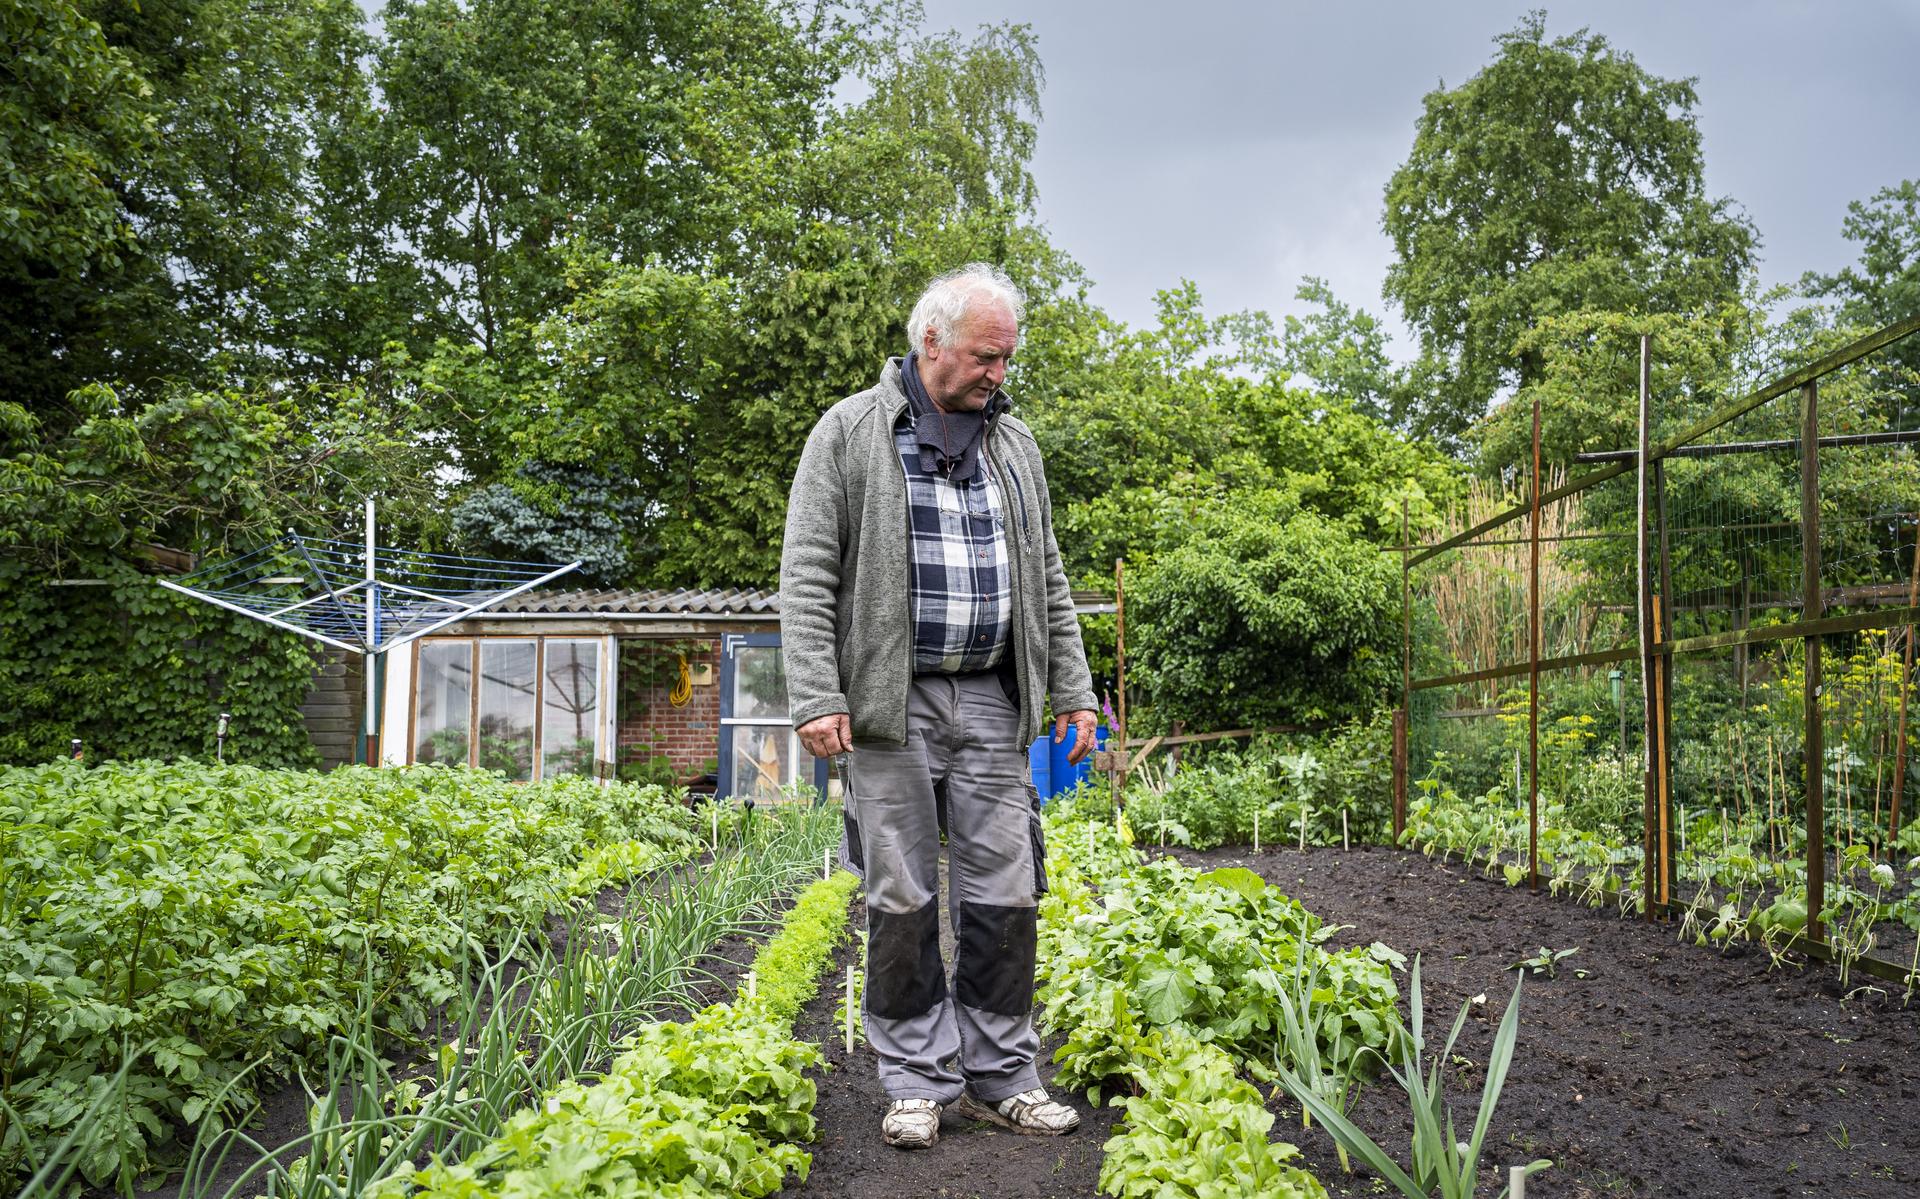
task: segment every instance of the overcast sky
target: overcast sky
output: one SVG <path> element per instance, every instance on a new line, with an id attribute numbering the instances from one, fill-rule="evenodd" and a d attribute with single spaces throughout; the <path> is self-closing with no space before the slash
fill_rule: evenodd
<path id="1" fill-rule="evenodd" d="M 1185 276 L 1198 282 L 1211 313 L 1259 307 L 1277 315 L 1299 309 L 1292 295 L 1302 275 L 1324 276 L 1344 301 L 1389 317 L 1379 290 L 1392 250 L 1380 227 L 1384 183 L 1408 152 L 1424 93 L 1465 81 L 1492 58 L 1494 36 L 1513 28 L 1533 3 L 1472 0 L 1284 0 L 1268 3 L 1215 0 L 926 0 L 927 28 L 971 30 L 983 22 L 1024 21 L 1036 32 L 1048 82 L 1035 165 L 1041 217 L 1056 243 L 1086 267 L 1099 304 L 1132 324 L 1151 319 L 1153 293 Z M 1920 0 L 1591 1 L 1546 5 L 1550 37 L 1590 26 L 1656 76 L 1696 78 L 1709 193 L 1737 200 L 1761 232 L 1763 283 L 1793 282 L 1807 269 L 1834 270 L 1855 257 L 1840 231 L 1847 203 L 1920 173 Z M 1395 358 L 1411 357 L 1410 337 L 1393 319 Z"/>

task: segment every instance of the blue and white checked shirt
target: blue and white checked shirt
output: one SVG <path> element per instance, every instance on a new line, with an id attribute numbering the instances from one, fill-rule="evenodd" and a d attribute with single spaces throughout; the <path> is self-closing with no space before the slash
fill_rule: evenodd
<path id="1" fill-rule="evenodd" d="M 922 469 L 911 411 L 896 425 L 895 440 L 906 478 L 908 496 L 915 673 L 968 673 L 995 668 L 1004 660 L 1011 638 L 1012 594 L 1002 497 L 984 460 L 967 483 L 957 484 Z"/>

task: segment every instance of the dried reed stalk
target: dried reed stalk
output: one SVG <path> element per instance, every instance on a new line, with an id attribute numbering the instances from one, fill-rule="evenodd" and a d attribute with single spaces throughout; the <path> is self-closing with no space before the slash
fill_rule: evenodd
<path id="1" fill-rule="evenodd" d="M 1509 523 L 1478 541 L 1459 546 L 1418 569 L 1417 585 L 1438 616 L 1443 645 L 1460 670 L 1475 670 L 1527 661 L 1529 548 L 1525 523 Z M 1559 539 L 1579 528 L 1583 497 L 1578 493 L 1543 506 L 1541 513 L 1541 562 L 1542 656 L 1550 657 L 1587 652 L 1595 616 L 1573 601 L 1585 578 L 1580 562 Z M 1439 538 L 1450 537 L 1522 502 L 1491 481 L 1471 480 L 1465 500 L 1444 521 Z M 1489 705 L 1496 703 L 1501 684 L 1497 681 L 1476 686 L 1472 697 Z M 1554 468 L 1542 486 L 1549 492 L 1566 482 L 1565 468 Z M 1470 706 L 1468 695 L 1459 695 L 1455 706 Z"/>

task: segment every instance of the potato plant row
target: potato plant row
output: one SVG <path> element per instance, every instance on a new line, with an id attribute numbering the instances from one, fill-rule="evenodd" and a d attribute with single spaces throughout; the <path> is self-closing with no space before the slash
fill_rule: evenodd
<path id="1" fill-rule="evenodd" d="M 460 964 L 509 929 L 529 923 L 574 898 L 696 851 L 696 818 L 668 791 L 571 779 L 514 787 L 489 773 L 431 767 L 310 773 L 188 763 L 112 762 L 90 767 L 62 762 L 0 771 L 0 1180 L 17 1178 L 93 1111 L 79 1158 L 82 1176 L 97 1185 L 140 1179 L 181 1130 L 250 1106 L 257 1086 L 281 1077 L 366 1011 L 387 1038 L 418 1030 L 457 989 Z M 117 1088 L 112 1121 L 97 1118 L 107 1087 Z"/>
<path id="2" fill-rule="evenodd" d="M 1296 1148 L 1267 1138 L 1274 1118 L 1242 1071 L 1271 1079 L 1277 1067 L 1330 1076 L 1340 1088 L 1377 1067 L 1397 1026 L 1392 968 L 1400 956 L 1381 944 L 1329 954 L 1321 944 L 1334 930 L 1246 869 L 1197 872 L 1166 859 L 1144 863 L 1115 825 L 1062 812 L 1049 816 L 1049 894 L 1042 900 L 1039 969 L 1046 1027 L 1067 1035 L 1056 1057 L 1061 1085 L 1086 1088 L 1093 1099 L 1114 1086 L 1125 1092 L 1126 1125 L 1107 1145 L 1100 1183 L 1104 1192 L 1121 1197 L 1232 1194 L 1325 1196 L 1322 1184 L 1292 1162 Z"/>

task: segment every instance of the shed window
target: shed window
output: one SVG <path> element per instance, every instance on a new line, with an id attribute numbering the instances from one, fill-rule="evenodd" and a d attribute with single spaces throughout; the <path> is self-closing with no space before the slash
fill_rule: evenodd
<path id="1" fill-rule="evenodd" d="M 724 642 L 722 666 L 722 721 L 719 793 L 763 802 L 784 799 L 783 790 L 797 783 L 810 784 L 824 795 L 828 784 L 828 762 L 811 756 L 801 746 L 791 724 L 778 634 L 729 635 Z"/>

